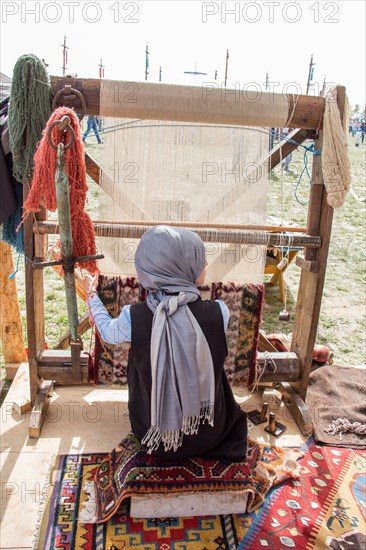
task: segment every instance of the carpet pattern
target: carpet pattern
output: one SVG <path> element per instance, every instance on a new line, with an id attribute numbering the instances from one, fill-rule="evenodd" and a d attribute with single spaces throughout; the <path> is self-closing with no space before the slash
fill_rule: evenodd
<path id="1" fill-rule="evenodd" d="M 136 437 L 131 433 L 110 453 L 104 459 L 96 470 L 92 484 L 88 484 L 94 503 L 91 512 L 80 515 L 85 521 L 102 522 L 113 516 L 124 499 L 130 496 L 149 497 L 155 495 L 159 496 L 172 494 L 203 493 L 213 491 L 225 494 L 233 493 L 237 495 L 245 493 L 249 495 L 248 506 L 249 512 L 261 505 L 271 486 L 292 475 L 296 476 L 298 466 L 296 462 L 300 452 L 296 449 L 282 450 L 249 442 L 246 461 L 236 462 L 214 459 L 210 460 L 198 458 L 183 461 L 165 460 L 149 455 L 141 446 Z"/>
<path id="2" fill-rule="evenodd" d="M 263 285 L 224 283 L 213 283 L 200 287 L 202 299 L 222 299 L 229 308 L 230 314 L 227 332 L 228 355 L 224 367 L 230 383 L 234 385 L 250 387 L 255 378 L 255 372 L 261 314 L 264 292 Z M 129 344 L 111 345 L 102 342 L 96 334 L 93 359 L 90 363 L 89 374 L 89 379 L 96 384 L 109 385 L 125 385 L 127 381 L 127 368 Z M 124 305 L 136 303 L 145 299 L 145 294 L 135 278 L 110 277 L 99 275 L 98 293 L 100 298 L 112 317 L 117 317 Z"/>
<path id="3" fill-rule="evenodd" d="M 97 524 L 83 524 L 77 519 L 87 497 L 82 488 L 86 481 L 93 479 L 99 467 L 108 455 L 102 454 L 66 455 L 58 457 L 52 489 L 41 532 L 42 536 L 35 548 L 46 550 L 119 550 L 123 549 L 148 550 L 224 550 L 264 549 L 281 550 L 288 548 L 302 548 L 309 550 L 333 548 L 337 550 L 352 549 L 362 550 L 366 548 L 365 525 L 365 478 L 366 460 L 361 451 L 317 446 L 311 438 L 304 449 L 305 455 L 301 461 L 301 477 L 289 480 L 283 471 L 282 484 L 272 486 L 262 505 L 248 513 L 232 515 L 176 518 L 133 519 L 128 516 L 128 499 L 124 500 L 116 513 L 107 521 Z M 249 461 L 265 463 L 269 471 L 281 455 L 275 448 L 250 446 Z M 281 481 L 281 475 L 277 475 L 277 482 Z"/>

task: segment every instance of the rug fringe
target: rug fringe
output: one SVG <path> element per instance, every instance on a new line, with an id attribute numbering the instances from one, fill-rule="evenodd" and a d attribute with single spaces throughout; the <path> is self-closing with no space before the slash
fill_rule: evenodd
<path id="1" fill-rule="evenodd" d="M 81 510 L 78 519 L 81 523 L 94 523 L 97 521 L 96 508 L 97 508 L 96 503 L 96 489 L 94 481 L 85 481 L 81 489 L 88 495 L 88 499 L 82 503 L 83 508 Z"/>
<path id="2" fill-rule="evenodd" d="M 56 461 L 57 455 L 52 453 L 48 468 L 48 470 L 44 480 L 44 487 L 48 487 L 47 491 L 44 490 L 42 491 L 35 524 L 32 542 L 32 550 L 40 550 L 39 546 L 44 513 L 48 499 L 51 495 L 50 486 L 51 488 L 51 481 L 52 473 L 56 465 Z"/>

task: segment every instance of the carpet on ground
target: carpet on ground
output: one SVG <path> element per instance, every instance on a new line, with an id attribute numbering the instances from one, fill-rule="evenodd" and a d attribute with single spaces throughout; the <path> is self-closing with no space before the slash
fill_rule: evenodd
<path id="1" fill-rule="evenodd" d="M 358 448 L 366 448 L 366 369 L 333 365 L 329 365 L 320 368 L 311 373 L 306 398 L 306 403 L 312 415 L 314 428 L 314 438 L 318 442 L 334 446 Z"/>
<path id="2" fill-rule="evenodd" d="M 246 463 L 228 463 L 224 461 L 210 461 L 204 466 L 202 459 L 191 459 L 183 463 L 155 464 L 153 459 L 138 449 L 134 437 L 130 435 L 110 454 L 97 453 L 61 455 L 57 458 L 50 489 L 34 549 L 51 550 L 119 550 L 124 549 L 149 550 L 214 550 L 303 548 L 307 550 L 324 549 L 366 549 L 365 524 L 365 457 L 361 451 L 316 445 L 311 438 L 302 450 L 305 454 L 300 462 L 296 461 L 303 454 L 250 442 Z M 170 491 L 193 490 L 204 493 L 208 482 L 201 477 L 208 467 L 212 474 L 216 490 L 227 492 L 240 490 L 249 492 L 249 510 L 242 514 L 215 516 L 132 519 L 129 515 L 129 496 L 146 494 L 150 491 L 159 494 Z M 89 513 L 92 503 L 90 485 L 97 481 L 98 490 L 94 498 L 95 523 L 81 523 L 82 514 Z M 296 473 L 301 465 L 301 476 Z"/>

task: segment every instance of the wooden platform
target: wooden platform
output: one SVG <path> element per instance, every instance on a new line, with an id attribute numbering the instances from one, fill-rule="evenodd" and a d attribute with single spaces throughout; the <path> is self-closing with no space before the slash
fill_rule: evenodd
<path id="1" fill-rule="evenodd" d="M 47 477 L 57 454 L 97 452 L 108 452 L 114 448 L 130 429 L 127 407 L 128 391 L 123 389 L 92 386 L 56 386 L 50 403 L 40 439 L 34 440 L 28 437 L 30 412 L 20 415 L 20 404 L 29 394 L 29 385 L 26 364 L 21 364 L 21 368 L 8 393 L 1 409 L 1 519 L 1 549 L 31 548 L 34 529 L 38 515 L 39 504 L 48 486 Z M 298 432 L 297 427 L 282 402 L 279 413 L 278 419 L 287 425 L 287 431 L 277 440 L 264 431 L 265 424 L 255 427 L 250 434 L 253 439 L 283 446 L 301 446 L 305 440 Z M 260 407 L 262 402 L 260 393 L 250 396 L 243 390 L 235 391 L 237 400 L 246 411 Z M 216 512 L 221 512 L 218 504 Z"/>

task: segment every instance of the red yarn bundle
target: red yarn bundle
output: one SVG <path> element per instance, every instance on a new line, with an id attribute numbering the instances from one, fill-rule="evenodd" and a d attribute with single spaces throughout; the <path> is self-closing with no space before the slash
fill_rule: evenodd
<path id="1" fill-rule="evenodd" d="M 48 128 L 54 122 L 59 120 L 64 116 L 68 116 L 71 120 L 70 124 L 75 134 L 75 139 L 73 145 L 65 151 L 65 167 L 69 182 L 70 208 L 74 256 L 96 255 L 95 235 L 92 222 L 85 209 L 87 190 L 84 150 L 82 142 L 79 121 L 74 111 L 66 107 L 59 107 L 52 114 L 48 121 L 34 157 L 34 172 L 31 190 L 23 206 L 24 210 L 23 219 L 32 211 L 40 211 L 40 205 L 51 211 L 55 211 L 57 207 L 55 184 L 55 177 L 57 162 L 57 152 L 50 144 L 48 138 Z M 56 145 L 62 141 L 65 146 L 71 141 L 71 131 L 60 132 L 56 124 L 51 131 L 52 142 Z M 99 272 L 96 260 L 77 263 L 78 266 L 86 269 L 93 275 Z"/>

